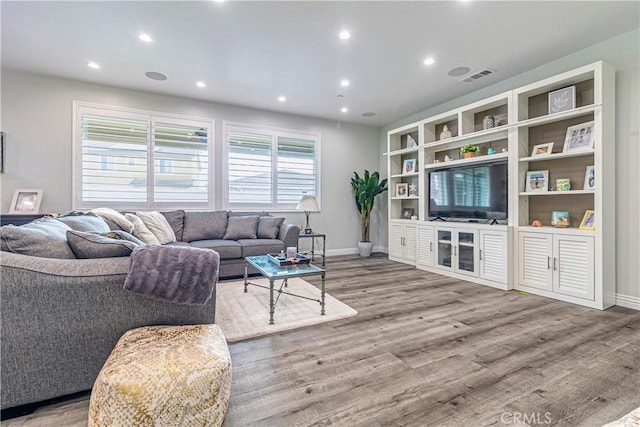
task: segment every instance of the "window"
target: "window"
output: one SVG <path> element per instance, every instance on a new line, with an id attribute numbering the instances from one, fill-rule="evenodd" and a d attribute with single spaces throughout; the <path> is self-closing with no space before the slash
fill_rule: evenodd
<path id="1" fill-rule="evenodd" d="M 210 120 L 194 119 L 153 113 L 74 103 L 74 115 L 76 126 L 74 130 L 74 148 L 76 152 L 74 166 L 74 209 L 87 209 L 100 206 L 108 206 L 118 209 L 183 208 L 212 208 L 211 185 L 210 149 L 213 124 Z"/>
<path id="2" fill-rule="evenodd" d="M 224 123 L 225 152 L 224 191 L 224 208 L 236 209 L 293 210 L 303 195 L 315 195 L 319 202 L 319 173 L 320 134 L 306 133 L 240 124 Z"/>

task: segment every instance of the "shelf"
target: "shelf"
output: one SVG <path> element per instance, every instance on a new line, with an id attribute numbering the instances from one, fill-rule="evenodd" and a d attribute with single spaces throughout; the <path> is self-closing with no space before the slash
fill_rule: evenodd
<path id="1" fill-rule="evenodd" d="M 491 155 L 487 155 L 465 159 L 461 159 L 444 162 L 430 164 L 425 166 L 425 170 L 441 169 L 445 169 L 468 164 L 480 164 L 485 163 L 494 162 L 501 159 L 507 159 L 509 152 L 505 153 L 498 153 Z"/>
<path id="2" fill-rule="evenodd" d="M 439 240 L 438 243 L 450 245 L 451 244 L 451 240 Z"/>
<path id="3" fill-rule="evenodd" d="M 485 130 L 474 132 L 453 137 L 424 144 L 422 145 L 426 148 L 434 148 L 439 146 L 464 142 L 471 139 L 479 139 L 474 143 L 480 143 L 493 141 L 498 138 L 495 137 L 500 135 L 499 139 L 506 139 L 508 135 L 508 129 L 511 125 L 502 125 L 497 127 Z"/>
<path id="4" fill-rule="evenodd" d="M 585 106 L 562 112 L 538 117 L 521 121 L 514 125 L 518 127 L 530 127 L 560 121 L 594 112 L 602 106 L 593 104 L 591 105 Z"/>
<path id="5" fill-rule="evenodd" d="M 521 162 L 531 162 L 551 160 L 566 158 L 585 156 L 590 156 L 594 155 L 595 151 L 593 148 L 588 150 L 579 150 L 567 152 L 557 153 L 552 154 L 548 155 L 541 155 L 533 157 L 525 157 L 518 160 Z"/>
<path id="6" fill-rule="evenodd" d="M 536 227 L 527 225 L 525 226 L 519 226 L 517 231 L 521 232 L 550 234 L 548 233 L 559 234 L 575 235 L 586 236 L 594 236 L 596 231 L 590 230 L 582 230 L 577 227 L 558 227 L 548 226 Z"/>
<path id="7" fill-rule="evenodd" d="M 390 178 L 398 178 L 407 177 L 418 176 L 419 174 L 419 172 L 412 172 L 414 173 L 397 174 L 391 175 Z"/>
<path id="8" fill-rule="evenodd" d="M 460 242 L 459 245 L 463 247 L 472 247 L 472 249 L 475 245 L 472 243 Z"/>
<path id="9" fill-rule="evenodd" d="M 406 148 L 398 150 L 391 151 L 389 152 L 383 153 L 383 155 L 388 156 L 400 155 L 412 153 L 417 153 L 419 149 L 419 146 L 415 146 L 417 147 Z"/>
<path id="10" fill-rule="evenodd" d="M 542 196 L 565 195 L 588 194 L 594 195 L 596 190 L 569 190 L 567 191 L 551 191 L 543 192 L 545 191 L 535 192 L 520 192 L 519 195 L 522 196 Z"/>
<path id="11" fill-rule="evenodd" d="M 419 196 L 410 196 L 406 197 L 391 197 L 391 200 L 418 200 L 419 198 Z"/>

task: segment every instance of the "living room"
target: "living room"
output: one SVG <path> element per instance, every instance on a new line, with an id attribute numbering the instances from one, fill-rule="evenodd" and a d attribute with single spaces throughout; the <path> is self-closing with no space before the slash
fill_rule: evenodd
<path id="1" fill-rule="evenodd" d="M 415 2 L 399 5 L 383 2 L 368 4 L 297 2 L 287 4 L 234 2 L 198 4 L 163 10 L 163 2 L 124 5 L 2 2 L 2 129 L 4 136 L 1 213 L 10 211 L 15 189 L 42 189 L 41 213 L 63 213 L 84 207 L 77 202 L 74 104 L 206 119 L 211 122 L 211 164 L 206 209 L 248 211 L 230 202 L 225 149 L 226 126 L 241 124 L 319 136 L 317 198 L 320 210 L 309 215 L 313 231 L 326 234 L 327 292 L 354 307 L 369 324 L 361 324 L 370 334 L 358 338 L 355 324 L 345 320 L 319 327 L 230 345 L 235 369 L 228 425 L 309 425 L 322 422 L 346 425 L 367 424 L 464 425 L 464 420 L 443 407 L 464 406 L 463 398 L 431 400 L 433 412 L 409 407 L 432 382 L 390 385 L 386 398 L 372 399 L 382 407 L 378 413 L 364 401 L 354 401 L 353 408 L 325 395 L 331 390 L 349 395 L 362 382 L 370 397 L 382 383 L 364 378 L 376 375 L 374 369 L 402 371 L 400 363 L 408 363 L 427 377 L 426 368 L 464 370 L 463 366 L 428 364 L 408 340 L 425 343 L 419 323 L 405 323 L 408 338 L 398 344 L 400 360 L 384 351 L 360 366 L 356 362 L 377 338 L 374 329 L 387 341 L 409 316 L 426 317 L 402 296 L 445 303 L 446 285 L 453 292 L 471 292 L 460 296 L 520 304 L 517 291 L 499 291 L 471 283 L 466 284 L 389 260 L 389 212 L 393 188 L 376 199 L 371 228 L 374 256 L 366 261 L 355 256 L 360 238 L 360 221 L 349 182 L 354 172 L 377 171 L 388 178 L 388 131 L 602 60 L 615 68 L 615 222 L 615 308 L 601 312 L 529 294 L 550 317 L 566 306 L 568 323 L 579 326 L 582 315 L 586 324 L 609 321 L 620 333 L 597 343 L 620 350 L 625 339 L 631 344 L 621 353 L 637 350 L 638 317 L 627 326 L 610 312 L 640 310 L 637 219 L 639 215 L 638 90 L 640 60 L 638 6 L 636 2 L 530 3 L 520 10 L 512 2 Z M 362 38 L 380 27 L 378 61 L 385 64 L 395 48 L 384 43 L 385 36 L 396 42 L 404 26 L 415 27 L 414 15 L 441 17 L 438 29 L 456 37 L 446 24 L 464 25 L 494 15 L 490 25 L 525 47 L 519 52 L 503 40 L 477 38 L 477 34 L 464 33 L 464 49 L 453 42 L 445 48 L 430 43 L 421 50 L 405 52 L 416 57 L 416 65 L 375 64 Z M 221 32 L 201 46 L 210 62 L 190 67 L 174 65 L 192 59 L 185 53 L 169 61 L 153 51 L 163 44 L 162 28 L 173 12 L 183 16 L 210 15 Z M 292 44 L 285 54 L 296 55 L 314 43 L 319 36 L 318 46 L 333 45 L 323 58 L 298 57 L 319 71 L 297 78 L 289 71 L 271 75 L 278 66 L 257 61 L 236 58 L 239 53 L 222 47 L 225 43 L 241 51 L 245 44 L 269 53 L 276 63 L 283 60 L 276 47 Z M 587 414 L 570 420 L 569 424 L 611 422 L 640 405 L 614 392 L 608 404 L 590 408 L 572 401 Z M 549 15 L 542 28 L 555 39 L 518 36 L 517 25 L 524 25 L 519 14 Z M 538 411 L 540 407 L 524 399 L 518 405 L 487 408 L 479 418 L 488 424 L 506 413 Z M 340 382 L 335 389 L 322 382 L 316 370 L 310 379 L 299 373 L 318 358 Z M 291 370 L 283 368 L 272 379 L 268 372 L 278 358 L 251 359 L 251 351 L 270 352 L 273 344 L 277 356 L 296 364 Z M 360 62 L 387 74 L 387 80 L 376 82 L 341 65 Z M 291 206 L 283 209 L 258 209 L 273 212 L 304 229 L 305 215 Z M 582 33 L 561 29 L 562 16 L 572 9 L 582 22 Z M 301 342 L 313 338 L 342 353 L 342 363 L 331 367 L 331 353 Z M 486 67 L 495 73 L 474 83 L 460 83 L 462 78 Z M 270 390 L 291 403 L 266 412 Z M 285 27 L 269 41 L 257 35 L 270 29 L 264 22 L 275 22 Z M 638 363 L 626 362 L 632 380 L 620 388 L 627 390 L 638 383 Z M 594 377 L 582 384 L 573 370 L 569 389 L 596 387 Z M 300 32 L 302 46 L 282 40 L 285 30 Z M 292 404 L 308 386 L 308 412 Z M 234 34 L 234 25 L 255 26 L 253 36 Z M 264 378 L 248 385 L 252 364 L 264 372 Z M 155 40 L 147 46 L 135 37 L 145 27 Z M 143 76 L 148 71 L 165 72 L 168 80 L 159 82 Z M 468 66 L 468 73 L 452 78 L 446 73 L 455 66 Z M 561 410 L 574 417 L 570 409 L 554 407 L 553 424 L 561 422 Z M 300 17 L 318 15 L 318 21 L 305 30 Z M 405 72 L 415 86 L 408 89 L 395 80 Z M 411 288 L 405 281 L 435 286 L 427 292 Z M 361 267 L 377 276 L 365 280 L 352 271 Z M 353 39 L 343 41 L 337 34 L 348 24 Z M 460 412 L 484 411 L 476 399 Z M 356 354 L 348 355 L 348 340 L 358 342 Z M 434 34 L 408 33 L 423 40 L 437 39 Z M 505 336 L 526 331 L 522 325 L 512 326 Z M 422 64 L 424 54 L 434 54 L 435 64 Z M 107 53 L 95 51 L 97 46 L 110 46 L 112 64 Z M 86 67 L 86 60 L 95 60 L 102 67 L 97 70 Z M 176 39 L 175 44 L 184 47 L 193 39 Z M 340 336 L 341 325 L 350 325 L 348 335 Z M 207 75 L 230 78 L 224 84 Z M 481 399 L 495 399 L 496 388 Z M 47 51 L 56 59 L 48 59 L 38 66 Z M 400 322 L 385 326 L 384 317 Z M 353 376 L 348 375 L 348 363 L 354 363 Z M 391 92 L 401 93 L 404 99 L 391 98 Z M 292 343 L 296 346 L 290 355 L 285 348 Z M 619 378 L 620 372 L 611 370 L 611 378 Z M 433 325 L 431 340 L 440 330 Z M 555 368 L 566 369 L 566 359 Z M 201 78 L 206 88 L 195 87 Z M 397 413 L 387 406 L 398 404 Z M 469 325 L 453 323 L 464 330 Z"/>

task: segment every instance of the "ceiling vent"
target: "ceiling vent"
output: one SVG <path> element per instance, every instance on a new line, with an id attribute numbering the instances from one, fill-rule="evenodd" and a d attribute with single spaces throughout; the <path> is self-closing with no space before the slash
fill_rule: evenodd
<path id="1" fill-rule="evenodd" d="M 462 82 L 469 83 L 474 82 L 482 78 L 492 74 L 494 73 L 494 71 L 489 69 L 483 69 L 471 75 L 460 80 Z"/>

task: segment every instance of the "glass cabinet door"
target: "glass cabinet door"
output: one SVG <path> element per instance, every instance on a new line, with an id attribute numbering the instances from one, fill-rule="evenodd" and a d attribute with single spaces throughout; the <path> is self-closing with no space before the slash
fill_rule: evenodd
<path id="1" fill-rule="evenodd" d="M 453 248 L 452 235 L 452 231 L 439 229 L 437 232 L 437 239 L 438 243 L 437 250 L 437 261 L 439 266 L 447 267 L 451 268 L 453 264 L 452 265 Z"/>
<path id="2" fill-rule="evenodd" d="M 458 234 L 458 246 L 457 269 L 461 272 L 466 272 L 475 273 L 475 232 L 464 232 L 460 231 Z"/>

